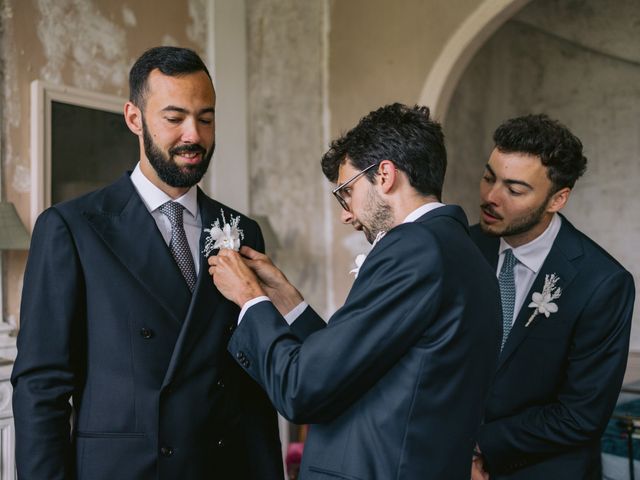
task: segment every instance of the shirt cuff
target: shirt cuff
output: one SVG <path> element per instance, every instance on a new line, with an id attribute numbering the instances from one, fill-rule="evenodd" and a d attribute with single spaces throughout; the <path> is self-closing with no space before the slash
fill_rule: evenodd
<path id="1" fill-rule="evenodd" d="M 239 325 L 247 310 L 252 306 L 258 303 L 266 301 L 272 301 L 266 296 L 261 296 L 257 297 L 247 301 L 243 306 L 240 312 L 238 319 L 238 325 Z"/>
<path id="2" fill-rule="evenodd" d="M 304 311 L 308 306 L 308 304 L 304 301 L 302 301 L 293 309 L 284 316 L 284 318 L 289 325 L 291 325 Z"/>

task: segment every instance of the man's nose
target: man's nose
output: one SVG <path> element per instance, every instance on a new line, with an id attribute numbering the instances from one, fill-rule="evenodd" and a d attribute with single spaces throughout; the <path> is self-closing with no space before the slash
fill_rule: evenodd
<path id="1" fill-rule="evenodd" d="M 341 219 L 342 223 L 349 224 L 351 224 L 354 218 L 352 213 L 351 212 L 344 209 L 342 209 L 341 214 Z"/>
<path id="2" fill-rule="evenodd" d="M 196 119 L 188 119 L 183 122 L 183 129 L 182 136 L 181 140 L 185 143 L 192 144 L 199 144 L 201 139 L 202 138 L 198 129 L 198 123 Z"/>

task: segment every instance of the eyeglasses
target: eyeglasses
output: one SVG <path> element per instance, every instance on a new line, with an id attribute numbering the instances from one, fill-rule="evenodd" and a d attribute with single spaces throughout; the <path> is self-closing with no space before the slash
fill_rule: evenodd
<path id="1" fill-rule="evenodd" d="M 350 194 L 346 193 L 341 194 L 341 190 L 342 190 L 350 184 L 354 182 L 368 171 L 378 164 L 372 164 L 350 178 L 332 190 L 332 193 L 336 198 L 342 208 L 348 212 L 350 212 L 350 208 L 348 202 L 349 197 L 350 199 Z"/>

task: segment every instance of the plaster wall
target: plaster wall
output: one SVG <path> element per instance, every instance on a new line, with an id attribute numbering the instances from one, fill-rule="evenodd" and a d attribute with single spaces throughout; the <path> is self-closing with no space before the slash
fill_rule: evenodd
<path id="1" fill-rule="evenodd" d="M 128 93 L 128 70 L 135 60 L 146 48 L 158 45 L 178 45 L 193 48 L 204 56 L 206 41 L 206 0 L 54 0 L 3 0 L 0 12 L 3 27 L 0 48 L 4 62 L 2 100 L 4 108 L 2 126 L 2 190 L 5 199 L 14 203 L 24 224 L 29 226 L 30 194 L 30 82 L 38 78 L 55 84 L 84 88 L 92 91 L 126 97 Z M 10 252 L 5 257 L 5 315 L 12 323 L 17 320 L 26 252 Z"/>
<path id="2" fill-rule="evenodd" d="M 266 245 L 276 262 L 289 278 L 303 293 L 306 300 L 321 312 L 326 311 L 328 302 L 325 265 L 327 259 L 325 218 L 326 208 L 327 184 L 322 175 L 319 162 L 325 146 L 324 106 L 326 74 L 326 25 L 327 1 L 301 2 L 294 0 L 247 0 L 248 29 L 250 202 L 252 214 L 267 216 L 276 234 L 279 245 Z"/>
<path id="3" fill-rule="evenodd" d="M 445 126 L 448 136 L 449 166 L 445 188 L 445 201 L 462 204 L 472 224 L 477 222 L 479 179 L 493 145 L 491 137 L 496 126 L 507 118 L 532 112 L 544 112 L 566 124 L 583 142 L 588 160 L 587 172 L 577 183 L 564 213 L 574 225 L 595 240 L 635 275 L 636 286 L 640 281 L 640 253 L 636 247 L 640 242 L 640 198 L 637 194 L 640 169 L 640 4 L 634 0 L 616 0 L 607 4 L 607 9 L 602 9 L 599 0 L 534 0 L 505 25 L 482 47 L 465 72 L 452 99 Z M 640 317 L 636 312 L 632 333 L 631 350 L 640 350 Z"/>

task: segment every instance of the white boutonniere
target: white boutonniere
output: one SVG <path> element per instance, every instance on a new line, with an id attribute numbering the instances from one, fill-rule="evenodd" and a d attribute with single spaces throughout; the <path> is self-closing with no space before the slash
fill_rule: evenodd
<path id="1" fill-rule="evenodd" d="M 559 277 L 554 273 L 549 275 L 545 275 L 545 282 L 541 293 L 534 292 L 532 296 L 532 302 L 527 306 L 535 309 L 525 325 L 525 327 L 528 327 L 537 314 L 543 314 L 548 318 L 550 314 L 558 311 L 558 306 L 552 301 L 558 299 L 561 295 L 562 289 L 555 286 L 559 279 Z"/>
<path id="2" fill-rule="evenodd" d="M 355 278 L 358 278 L 359 271 L 366 258 L 368 254 L 363 253 L 356 256 L 355 260 L 354 260 L 356 267 L 348 272 L 354 274 Z M 377 235 L 373 243 L 372 243 L 370 252 L 375 246 L 384 236 L 386 233 L 386 231 L 380 231 Z"/>
<path id="3" fill-rule="evenodd" d="M 222 220 L 216 219 L 209 229 L 203 229 L 209 234 L 206 238 L 203 253 L 207 258 L 214 250 L 221 249 L 231 249 L 238 252 L 244 236 L 242 229 L 239 228 L 240 216 L 236 216 L 230 215 L 230 220 L 227 224 L 225 217 L 224 212 L 221 208 L 221 214 Z"/>

